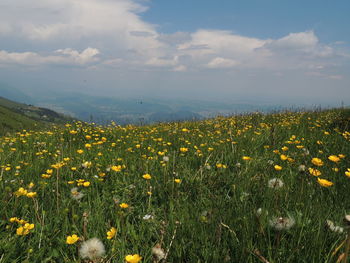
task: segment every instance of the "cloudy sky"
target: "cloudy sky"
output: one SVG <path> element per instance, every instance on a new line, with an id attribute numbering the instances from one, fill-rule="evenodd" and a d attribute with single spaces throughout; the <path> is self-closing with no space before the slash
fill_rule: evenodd
<path id="1" fill-rule="evenodd" d="M 159 0 L 0 0 L 0 80 L 30 92 L 39 86 L 49 90 L 72 91 L 110 96 L 192 98 L 228 101 L 232 99 L 250 99 L 254 101 L 301 103 L 307 102 L 338 105 L 343 101 L 350 105 L 350 15 L 350 2 L 346 0 L 323 1 L 317 0 L 302 1 L 260 0 L 179 0 L 175 1 Z"/>

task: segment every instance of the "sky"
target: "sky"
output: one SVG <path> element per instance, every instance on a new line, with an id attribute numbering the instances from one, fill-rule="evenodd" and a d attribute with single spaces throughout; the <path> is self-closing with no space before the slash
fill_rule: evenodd
<path id="1" fill-rule="evenodd" d="M 187 98 L 228 102 L 232 100 L 253 101 L 265 103 L 306 103 L 328 105 L 350 104 L 350 15 L 350 1 L 344 0 L 296 0 L 292 1 L 270 0 L 179 0 L 175 1 L 159 0 L 0 0 L 0 81 L 20 88 L 30 94 L 42 89 L 52 92 L 77 92 L 102 96 L 131 97 Z"/>

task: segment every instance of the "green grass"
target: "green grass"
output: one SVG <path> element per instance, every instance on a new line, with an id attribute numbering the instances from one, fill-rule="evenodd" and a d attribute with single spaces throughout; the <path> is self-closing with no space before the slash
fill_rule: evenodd
<path id="1" fill-rule="evenodd" d="M 44 127 L 48 127 L 53 124 L 63 124 L 66 122 L 70 122 L 74 119 L 64 116 L 46 108 L 42 108 L 15 102 L 4 98 L 0 96 L 0 136 L 10 132 L 20 131 L 24 129 L 29 130 L 35 129 L 38 127 L 42 129 Z"/>
<path id="2" fill-rule="evenodd" d="M 336 249 L 346 238 L 345 232 L 337 233 L 324 226 L 327 219 L 342 227 L 343 216 L 350 213 L 349 187 L 350 179 L 345 173 L 349 167 L 350 133 L 335 124 L 345 113 L 341 109 L 333 111 L 294 113 L 288 112 L 268 115 L 256 114 L 226 118 L 219 118 L 197 122 L 167 123 L 150 126 L 100 127 L 79 123 L 70 127 L 53 129 L 52 131 L 24 132 L 0 138 L 0 163 L 1 167 L 0 188 L 0 259 L 4 262 L 84 262 L 79 256 L 78 250 L 83 240 L 96 237 L 104 243 L 107 251 L 100 262 L 123 262 L 127 254 L 140 254 L 143 258 L 142 262 L 152 262 L 152 248 L 158 244 L 168 253 L 166 262 L 261 262 L 262 257 L 271 262 L 335 262 L 345 248 Z M 19 223 L 9 221 L 14 216 L 36 225 L 27 235 L 16 235 Z M 289 230 L 278 231 L 272 227 L 270 222 L 277 217 L 287 218 L 295 222 Z M 318 177 L 333 182 L 332 186 L 324 187 L 319 184 L 317 178 L 309 173 L 308 168 L 317 168 L 322 174 Z M 283 181 L 283 188 L 268 188 L 268 181 L 276 177 Z M 38 194 L 33 198 L 14 194 L 21 187 Z M 73 199 L 70 192 L 74 186 L 85 195 L 78 201 Z M 66 244 L 66 237 L 76 233 L 81 240 L 72 245 Z M 111 227 L 117 228 L 117 235 L 109 241 L 105 236 Z M 346 155 L 337 162 L 329 161 L 329 155 Z M 323 166 L 317 167 L 310 161 L 316 157 L 323 161 Z M 79 178 L 91 183 L 89 186 L 77 186 Z M 110 167 L 119 165 L 122 171 L 113 171 Z M 151 175 L 151 180 L 146 180 L 142 176 L 147 173 Z M 274 170 L 276 164 L 283 166 L 281 171 Z M 41 176 L 52 168 L 52 175 Z M 144 220 L 144 215 L 153 215 L 152 219 Z M 120 203 L 127 203 L 129 208 L 121 208 Z M 281 154 L 288 156 L 287 160 L 281 160 Z M 169 157 L 169 162 L 163 161 L 163 155 Z M 306 171 L 300 171 L 301 164 L 306 167 Z M 243 160 L 242 156 L 248 156 L 252 160 Z M 31 181 L 35 185 L 29 188 Z"/>

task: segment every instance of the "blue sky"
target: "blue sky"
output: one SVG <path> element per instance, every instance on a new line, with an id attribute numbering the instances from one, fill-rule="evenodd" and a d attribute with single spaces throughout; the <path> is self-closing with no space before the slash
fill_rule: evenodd
<path id="1" fill-rule="evenodd" d="M 242 0 L 238 1 L 232 0 L 194 0 L 190 1 L 182 0 L 172 1 L 157 0 L 148 2 L 150 9 L 141 16 L 148 21 L 160 25 L 160 31 L 167 33 L 171 33 L 179 31 L 194 31 L 200 28 L 205 28 L 231 30 L 243 35 L 264 38 L 279 38 L 291 32 L 299 32 L 307 30 L 315 30 L 321 41 L 329 42 L 336 41 L 350 41 L 350 35 L 350 18 L 349 14 L 350 10 L 350 2 L 345 0 L 336 1 L 326 0 L 297 0 L 293 1 L 275 0 Z"/>
<path id="2" fill-rule="evenodd" d="M 68 92 L 72 91 L 100 95 L 134 97 L 160 97 L 201 99 L 221 101 L 240 100 L 266 101 L 272 103 L 307 103 L 339 105 L 341 100 L 350 105 L 350 46 L 350 1 L 276 1 L 267 0 L 243 1 L 225 0 L 221 1 L 116 0 L 1 0 L 0 7 L 0 81 L 16 86 L 29 93 L 39 86 L 52 91 Z"/>

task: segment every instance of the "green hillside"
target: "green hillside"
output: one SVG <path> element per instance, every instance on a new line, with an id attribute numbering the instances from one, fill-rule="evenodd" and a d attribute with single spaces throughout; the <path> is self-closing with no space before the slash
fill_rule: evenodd
<path id="1" fill-rule="evenodd" d="M 19 131 L 20 130 L 27 129 L 31 130 L 38 126 L 43 127 L 49 126 L 51 124 L 62 124 L 66 122 L 72 121 L 72 119 L 49 109 L 34 106 L 15 102 L 4 98 L 0 96 L 0 135 L 3 135 L 9 132 Z"/>

